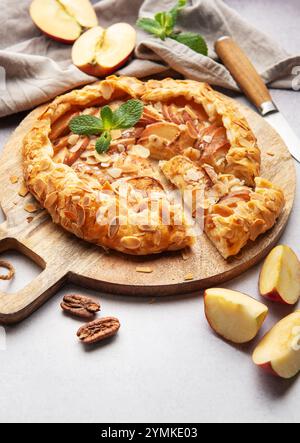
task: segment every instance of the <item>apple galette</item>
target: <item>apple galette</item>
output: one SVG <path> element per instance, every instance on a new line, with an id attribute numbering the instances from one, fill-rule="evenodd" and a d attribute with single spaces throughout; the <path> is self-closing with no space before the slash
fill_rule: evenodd
<path id="1" fill-rule="evenodd" d="M 190 215 L 202 214 L 204 230 L 224 258 L 238 254 L 249 240 L 254 240 L 274 225 L 284 206 L 284 196 L 280 189 L 260 177 L 260 153 L 256 139 L 247 122 L 231 101 L 213 90 L 206 84 L 190 81 L 178 81 L 170 79 L 143 82 L 134 78 L 113 76 L 102 81 L 57 98 L 48 106 L 24 140 L 23 156 L 25 180 L 29 190 L 47 210 L 55 222 L 84 240 L 128 254 L 143 255 L 179 250 L 194 244 L 195 236 Z M 178 194 L 188 192 L 191 196 L 188 214 L 186 208 L 173 195 L 176 189 Z M 139 108 L 141 113 L 136 121 L 131 120 L 132 114 L 138 115 Z M 132 112 L 126 119 L 125 109 Z M 85 122 L 89 124 L 89 128 L 81 125 Z"/>

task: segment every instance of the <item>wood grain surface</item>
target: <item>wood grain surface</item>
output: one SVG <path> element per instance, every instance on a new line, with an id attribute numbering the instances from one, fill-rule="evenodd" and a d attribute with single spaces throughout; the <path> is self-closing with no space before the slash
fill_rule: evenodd
<path id="1" fill-rule="evenodd" d="M 0 227 L 0 253 L 12 249 L 18 250 L 32 259 L 43 268 L 39 276 L 22 290 L 14 294 L 0 293 L 0 322 L 4 324 L 15 323 L 27 317 L 52 296 L 67 281 L 104 292 L 138 296 L 152 296 L 175 295 L 193 292 L 203 288 L 221 284 L 243 273 L 265 257 L 281 236 L 286 225 L 293 206 L 296 186 L 296 179 L 294 163 L 284 143 L 273 129 L 255 112 L 238 104 L 242 113 L 245 115 L 257 137 L 262 151 L 262 176 L 280 186 L 285 191 L 286 205 L 284 211 L 274 228 L 255 242 L 248 245 L 237 258 L 226 261 L 222 258 L 207 238 L 203 235 L 196 246 L 184 261 L 181 253 L 176 253 L 145 257 L 133 257 L 114 252 L 107 253 L 100 248 L 80 240 L 53 224 L 44 209 L 32 215 L 34 219 L 28 224 L 29 213 L 23 209 L 26 204 L 35 200 L 29 195 L 23 198 L 18 195 L 22 174 L 21 151 L 23 137 L 28 131 L 39 114 L 43 111 L 44 107 L 40 107 L 27 116 L 8 141 L 4 149 L 0 164 L 0 173 L 1 205 L 7 219 Z M 138 273 L 135 268 L 145 266 L 154 269 L 150 274 Z M 12 175 L 20 178 L 19 183 L 10 183 Z M 193 280 L 185 281 L 187 274 L 193 274 Z"/>

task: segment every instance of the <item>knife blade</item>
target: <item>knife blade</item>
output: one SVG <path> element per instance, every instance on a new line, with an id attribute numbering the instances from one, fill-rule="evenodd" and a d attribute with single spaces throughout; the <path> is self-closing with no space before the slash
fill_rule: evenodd
<path id="1" fill-rule="evenodd" d="M 266 121 L 270 124 L 281 137 L 283 139 L 291 154 L 299 163 L 300 161 L 300 140 L 290 126 L 288 122 L 283 115 L 279 112 L 275 112 L 272 114 L 268 114 L 264 117 Z"/>
<path id="2" fill-rule="evenodd" d="M 300 162 L 300 140 L 273 101 L 269 91 L 263 80 L 252 63 L 244 52 L 231 37 L 223 36 L 216 42 L 215 47 L 217 54 L 227 68 L 250 101 L 255 105 L 262 116 L 276 131 L 284 141 L 289 151 L 296 161 Z"/>

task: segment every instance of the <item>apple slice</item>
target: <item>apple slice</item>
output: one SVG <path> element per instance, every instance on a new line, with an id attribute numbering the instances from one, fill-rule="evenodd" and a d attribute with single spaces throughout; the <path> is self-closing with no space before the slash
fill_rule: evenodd
<path id="1" fill-rule="evenodd" d="M 33 21 L 39 29 L 52 39 L 68 44 L 74 43 L 78 38 L 82 32 L 83 28 L 91 28 L 98 25 L 98 20 L 95 12 L 89 0 L 35 0 L 31 3 L 30 10 L 30 14 Z"/>
<path id="2" fill-rule="evenodd" d="M 250 342 L 256 336 L 268 314 L 268 308 L 264 305 L 252 298 L 242 293 L 226 289 L 218 288 L 213 288 L 205 291 L 205 312 L 207 320 L 214 331 L 227 340 L 239 344 Z"/>
<path id="3" fill-rule="evenodd" d="M 288 246 L 280 245 L 273 249 L 265 261 L 261 272 L 259 286 L 261 295 L 271 300 L 289 305 L 293 305 L 297 303 L 300 297 L 300 263 L 295 253 Z"/>
<path id="4" fill-rule="evenodd" d="M 103 77 L 111 74 L 124 65 L 130 57 L 134 50 L 136 43 L 136 31 L 131 25 L 124 23 L 118 23 L 110 27 L 106 30 L 99 26 L 93 28 L 83 34 L 74 44 L 72 54 L 73 63 L 81 70 L 89 75 Z"/>
<path id="5" fill-rule="evenodd" d="M 296 312 L 286 317 L 274 326 L 269 333 L 267 333 L 255 350 L 253 356 L 254 363 L 271 374 L 287 379 L 294 377 L 300 370 L 300 311 L 296 311 Z"/>
<path id="6" fill-rule="evenodd" d="M 94 9 L 90 1 L 91 0 L 57 0 L 66 10 L 69 15 L 75 18 L 76 21 L 80 24 L 82 28 L 90 28 L 94 27 L 98 25 L 98 20 Z"/>

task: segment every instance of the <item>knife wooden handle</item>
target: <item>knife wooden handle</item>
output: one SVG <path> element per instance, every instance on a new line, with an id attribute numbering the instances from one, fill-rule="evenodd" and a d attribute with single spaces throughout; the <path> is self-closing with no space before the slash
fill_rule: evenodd
<path id="1" fill-rule="evenodd" d="M 231 37 L 222 37 L 216 42 L 215 47 L 217 53 L 219 57 L 230 72 L 240 87 L 250 100 L 259 110 L 264 115 L 278 110 L 272 100 L 270 92 L 255 68 L 245 53 Z"/>

